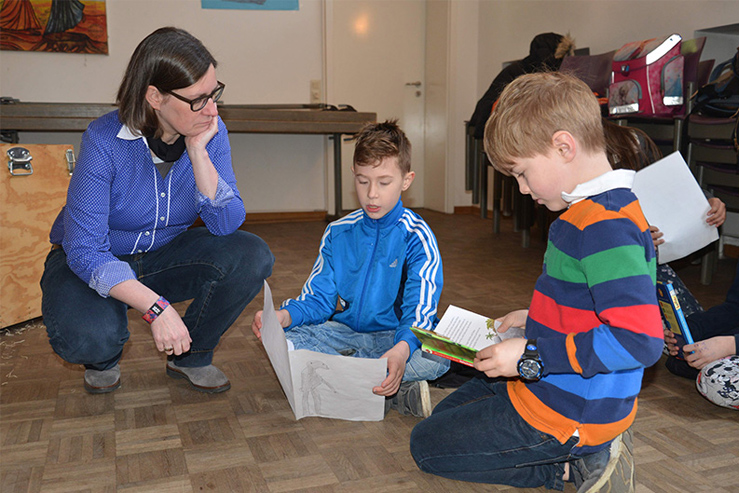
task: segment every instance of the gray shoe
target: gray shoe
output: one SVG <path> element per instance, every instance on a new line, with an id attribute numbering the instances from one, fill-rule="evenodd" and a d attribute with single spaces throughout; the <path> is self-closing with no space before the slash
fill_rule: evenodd
<path id="1" fill-rule="evenodd" d="M 168 376 L 178 379 L 186 379 L 195 390 L 207 393 L 217 393 L 227 391 L 231 386 L 229 381 L 224 373 L 213 365 L 189 368 L 177 366 L 173 359 L 167 362 L 166 372 Z"/>
<path id="2" fill-rule="evenodd" d="M 578 489 L 577 493 L 595 493 L 599 492 L 620 493 L 631 493 L 635 491 L 635 467 L 633 455 L 633 440 L 631 427 L 613 440 L 608 448 L 601 451 L 570 462 L 572 476 Z"/>
<path id="3" fill-rule="evenodd" d="M 120 368 L 117 363 L 115 366 L 107 370 L 102 370 L 86 369 L 84 376 L 84 387 L 86 391 L 92 394 L 98 394 L 111 392 L 120 387 Z"/>
<path id="4" fill-rule="evenodd" d="M 394 409 L 403 415 L 411 415 L 423 418 L 430 416 L 431 412 L 431 406 L 429 389 L 427 381 L 416 381 L 412 382 L 403 382 L 398 391 L 393 397 L 386 400 L 386 413 L 388 409 Z"/>

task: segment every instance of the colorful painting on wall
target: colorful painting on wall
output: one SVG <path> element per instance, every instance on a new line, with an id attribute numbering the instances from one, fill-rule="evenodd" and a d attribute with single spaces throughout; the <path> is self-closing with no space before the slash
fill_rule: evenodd
<path id="1" fill-rule="evenodd" d="M 106 7 L 105 0 L 4 0 L 0 9 L 0 49 L 16 51 L 37 51 L 94 54 L 108 54 Z"/>
<path id="2" fill-rule="evenodd" d="M 257 10 L 299 10 L 299 0 L 201 0 L 201 7 L 204 9 L 234 9 Z"/>

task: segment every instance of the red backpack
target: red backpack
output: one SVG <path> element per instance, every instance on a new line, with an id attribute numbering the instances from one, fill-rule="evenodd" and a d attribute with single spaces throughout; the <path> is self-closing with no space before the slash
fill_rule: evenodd
<path id="1" fill-rule="evenodd" d="M 681 109 L 683 102 L 683 75 L 684 59 L 680 52 L 682 37 L 678 34 L 673 34 L 665 37 L 627 43 L 616 52 L 612 64 L 612 76 L 609 88 L 609 115 L 613 116 L 638 114 L 640 116 L 669 116 Z"/>

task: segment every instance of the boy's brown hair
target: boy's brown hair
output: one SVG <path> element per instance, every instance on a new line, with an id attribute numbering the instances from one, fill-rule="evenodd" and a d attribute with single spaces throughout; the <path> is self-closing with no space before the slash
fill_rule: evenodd
<path id="1" fill-rule="evenodd" d="M 410 172 L 411 166 L 411 144 L 407 137 L 397 124 L 397 118 L 380 123 L 370 123 L 365 125 L 357 135 L 353 160 L 354 166 L 378 166 L 384 158 L 398 157 L 398 165 L 403 176 Z"/>
<path id="2" fill-rule="evenodd" d="M 558 131 L 564 130 L 572 134 L 584 151 L 591 153 L 606 151 L 599 103 L 589 87 L 582 81 L 570 75 L 558 72 L 547 72 L 522 75 L 514 80 L 504 89 L 485 128 L 484 141 L 485 150 L 492 165 L 506 175 L 513 166 L 512 160 L 518 158 L 529 158 L 539 155 L 548 155 L 553 148 L 552 137 Z"/>

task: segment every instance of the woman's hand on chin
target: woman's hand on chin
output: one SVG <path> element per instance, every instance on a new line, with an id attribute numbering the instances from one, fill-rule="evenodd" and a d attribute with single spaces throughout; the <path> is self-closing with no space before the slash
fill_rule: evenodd
<path id="1" fill-rule="evenodd" d="M 211 119 L 207 126 L 202 126 L 202 131 L 196 134 L 186 136 L 185 141 L 186 147 L 190 155 L 201 150 L 205 150 L 205 147 L 216 134 L 218 131 L 218 118 L 216 114 Z"/>

